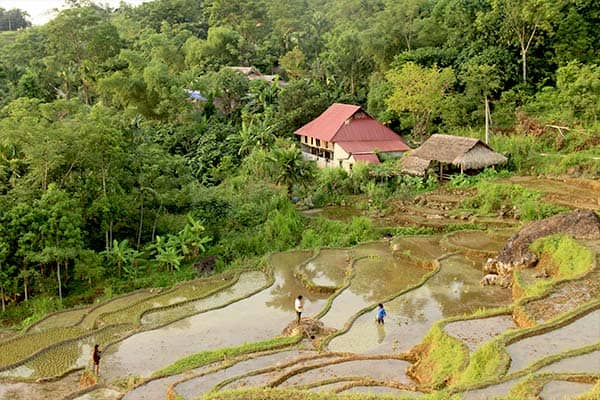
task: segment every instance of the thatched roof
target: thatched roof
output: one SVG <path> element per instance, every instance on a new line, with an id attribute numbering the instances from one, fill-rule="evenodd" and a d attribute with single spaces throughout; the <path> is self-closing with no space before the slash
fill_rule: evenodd
<path id="1" fill-rule="evenodd" d="M 409 156 L 418 158 L 428 161 L 437 161 L 441 163 L 450 164 L 466 169 L 479 169 L 506 162 L 507 158 L 501 154 L 494 151 L 487 145 L 478 139 L 457 136 L 438 134 L 434 134 L 419 147 L 410 152 Z"/>
<path id="2" fill-rule="evenodd" d="M 422 159 L 417 157 L 413 157 L 408 155 L 401 158 L 402 173 L 403 172 L 410 175 L 419 176 L 425 176 L 426 172 L 430 165 L 431 161 Z"/>

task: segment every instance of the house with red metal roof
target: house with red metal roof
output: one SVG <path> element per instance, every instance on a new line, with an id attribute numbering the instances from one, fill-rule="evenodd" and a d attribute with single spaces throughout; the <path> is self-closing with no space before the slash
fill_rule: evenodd
<path id="1" fill-rule="evenodd" d="M 376 153 L 384 153 L 394 156 L 401 156 L 404 151 L 411 150 L 401 137 L 366 113 L 360 106 L 334 103 L 317 118 L 295 131 L 295 134 L 299 136 L 303 153 L 305 159 L 316 160 L 319 167 L 341 167 L 350 171 L 356 162 L 379 163 L 380 161 Z"/>

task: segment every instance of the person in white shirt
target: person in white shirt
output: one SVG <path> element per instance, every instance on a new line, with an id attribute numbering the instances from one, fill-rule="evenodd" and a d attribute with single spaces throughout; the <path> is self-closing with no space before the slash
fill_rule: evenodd
<path id="1" fill-rule="evenodd" d="M 304 304 L 303 296 L 301 295 L 299 295 L 295 300 L 295 308 L 297 316 L 297 323 L 300 323 L 301 318 L 301 314 L 303 310 Z"/>

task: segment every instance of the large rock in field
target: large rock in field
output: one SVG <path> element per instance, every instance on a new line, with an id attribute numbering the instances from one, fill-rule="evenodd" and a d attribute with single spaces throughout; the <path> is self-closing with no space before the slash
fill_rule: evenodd
<path id="1" fill-rule="evenodd" d="M 496 257 L 488 260 L 484 269 L 486 272 L 493 272 L 503 275 L 509 275 L 514 268 L 525 268 L 535 266 L 538 260 L 536 255 L 528 247 L 536 240 L 543 237 L 555 234 L 566 234 L 578 239 L 600 239 L 600 218 L 595 212 L 588 210 L 576 210 L 574 211 L 562 213 L 546 219 L 530 223 L 523 228 L 509 239 Z"/>

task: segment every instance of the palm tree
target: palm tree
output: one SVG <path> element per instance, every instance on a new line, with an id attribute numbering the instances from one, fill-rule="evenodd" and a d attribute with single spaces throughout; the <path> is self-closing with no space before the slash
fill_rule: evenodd
<path id="1" fill-rule="evenodd" d="M 303 186 L 314 177 L 315 172 L 313 163 L 303 159 L 301 150 L 294 143 L 286 147 L 282 146 L 275 146 L 268 157 L 271 164 L 275 183 L 287 186 L 288 195 L 292 194 L 294 185 L 299 185 Z"/>

